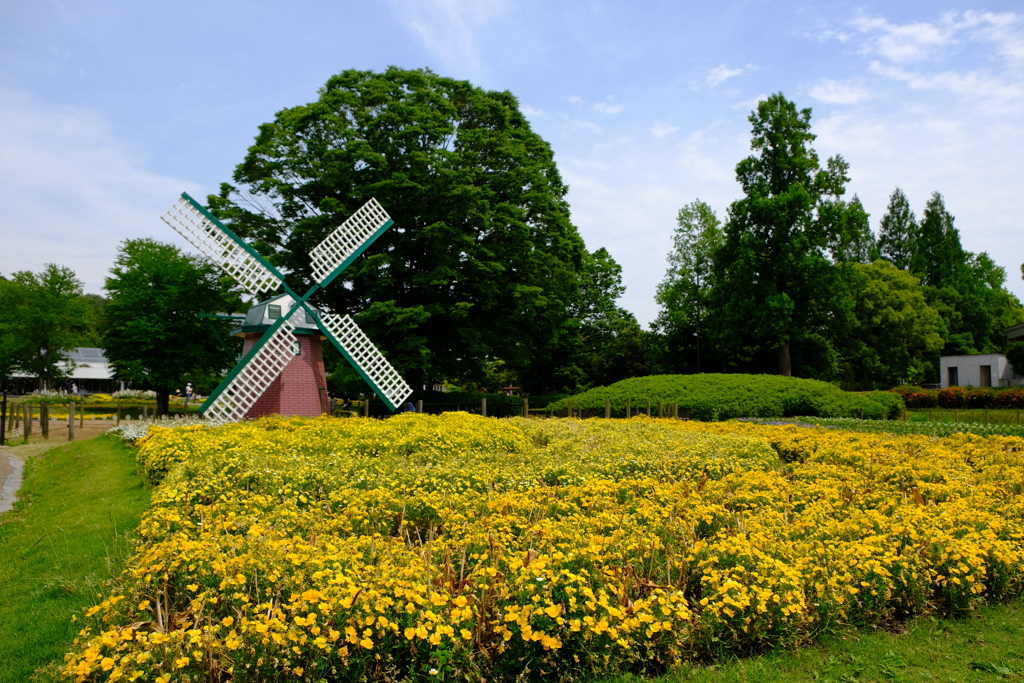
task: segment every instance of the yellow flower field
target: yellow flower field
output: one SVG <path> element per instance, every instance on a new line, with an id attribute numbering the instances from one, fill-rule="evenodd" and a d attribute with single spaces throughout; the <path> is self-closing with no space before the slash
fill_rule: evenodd
<path id="1" fill-rule="evenodd" d="M 1024 544 L 1024 439 L 959 435 L 943 439 L 730 423 L 705 424 L 657 420 L 494 420 L 456 412 L 439 416 L 404 414 L 387 420 L 275 418 L 218 427 L 154 427 L 139 449 L 140 467 L 157 489 L 140 529 L 140 545 L 111 597 L 91 609 L 63 671 L 72 681 L 213 681 L 322 680 L 583 679 L 608 670 L 661 671 L 688 659 L 801 643 L 842 624 L 889 624 L 929 610 L 948 615 L 1021 594 Z"/>

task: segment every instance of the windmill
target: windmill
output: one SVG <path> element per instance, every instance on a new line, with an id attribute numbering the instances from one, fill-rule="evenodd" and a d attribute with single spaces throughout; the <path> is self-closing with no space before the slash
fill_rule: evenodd
<path id="1" fill-rule="evenodd" d="M 320 312 L 308 302 L 313 294 L 329 285 L 370 245 L 393 225 L 393 221 L 374 198 L 367 202 L 310 252 L 314 283 L 302 297 L 287 285 L 282 274 L 205 208 L 186 193 L 180 197 L 161 218 L 215 264 L 219 266 L 255 297 L 282 287 L 284 294 L 258 304 L 247 315 L 246 322 L 254 332 L 247 340 L 242 359 L 203 404 L 201 411 L 208 417 L 232 420 L 269 414 L 264 396 L 280 391 L 282 374 L 307 368 L 310 382 L 304 382 L 305 404 L 314 406 L 314 415 L 326 411 L 325 399 L 313 378 L 323 378 L 323 361 L 319 354 L 319 332 L 330 341 L 389 408 L 394 412 L 413 391 L 350 317 Z M 307 342 L 307 356 L 302 358 L 303 336 Z"/>

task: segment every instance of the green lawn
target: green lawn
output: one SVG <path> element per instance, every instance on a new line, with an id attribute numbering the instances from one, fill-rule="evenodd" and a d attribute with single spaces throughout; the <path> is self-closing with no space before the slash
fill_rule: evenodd
<path id="1" fill-rule="evenodd" d="M 133 452 L 114 437 L 105 436 L 58 447 L 28 461 L 20 499 L 13 510 L 0 516 L 0 683 L 27 681 L 36 668 L 62 659 L 79 628 L 71 619 L 73 613 L 95 603 L 104 581 L 119 573 L 121 561 L 129 551 L 125 535 L 133 530 L 151 497 L 137 475 Z"/>
<path id="2" fill-rule="evenodd" d="M 912 622 L 906 632 L 890 633 L 882 631 L 851 631 L 815 646 L 726 661 L 708 666 L 687 666 L 678 672 L 656 679 L 652 683 L 792 683 L 817 680 L 822 683 L 915 682 L 994 682 L 1005 678 L 1020 679 L 1024 674 L 1024 609 L 1019 605 L 1001 605 L 982 608 L 977 615 L 961 620 L 946 620 L 924 617 Z M 638 683 L 651 680 L 632 676 L 604 678 L 601 683 Z"/>

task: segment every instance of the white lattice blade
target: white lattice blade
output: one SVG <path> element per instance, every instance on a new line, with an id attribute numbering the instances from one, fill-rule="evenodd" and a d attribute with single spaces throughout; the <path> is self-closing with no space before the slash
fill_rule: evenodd
<path id="1" fill-rule="evenodd" d="M 354 364 L 357 371 L 366 379 L 377 394 L 394 410 L 403 404 L 413 393 L 412 389 L 350 317 L 331 314 L 320 314 L 323 327 L 332 337 Z"/>
<path id="2" fill-rule="evenodd" d="M 371 198 L 341 225 L 310 252 L 313 274 L 317 282 L 321 282 L 354 253 L 382 227 L 389 221 L 390 217 L 375 199 Z"/>
<path id="3" fill-rule="evenodd" d="M 260 397 L 270 386 L 294 357 L 294 326 L 285 319 L 234 377 L 228 386 L 218 394 L 214 401 L 203 413 L 208 418 L 231 420 L 242 420 Z"/>
<path id="4" fill-rule="evenodd" d="M 277 289 L 280 279 L 221 227 L 212 221 L 183 196 L 171 206 L 161 219 L 188 241 L 215 264 L 226 272 L 250 292 L 256 294 Z"/>

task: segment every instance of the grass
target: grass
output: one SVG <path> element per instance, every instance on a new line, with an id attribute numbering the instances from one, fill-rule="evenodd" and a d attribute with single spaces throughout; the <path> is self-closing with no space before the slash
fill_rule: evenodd
<path id="1" fill-rule="evenodd" d="M 1016 604 L 985 607 L 975 616 L 960 620 L 943 620 L 927 617 L 918 618 L 902 633 L 852 631 L 816 646 L 727 661 L 708 666 L 685 666 L 679 671 L 654 680 L 658 683 L 785 683 L 801 681 L 819 681 L 823 683 L 865 683 L 871 681 L 916 682 L 920 681 L 993 682 L 1005 678 L 1018 678 L 1024 673 L 1023 606 Z M 638 683 L 649 679 L 627 675 L 603 679 L 601 683 Z"/>
<path id="2" fill-rule="evenodd" d="M 913 409 L 908 411 L 909 421 L 922 422 L 932 421 L 949 422 L 981 423 L 1000 424 L 1022 424 L 1022 411 L 1018 409 L 972 409 L 966 408 L 956 409 L 934 408 L 932 409 Z"/>
<path id="3" fill-rule="evenodd" d="M 151 497 L 137 474 L 133 452 L 115 437 L 106 436 L 57 447 L 27 462 L 21 496 L 13 510 L 0 517 L 0 683 L 27 681 L 38 667 L 61 661 L 79 628 L 71 619 L 73 613 L 94 604 L 103 589 L 103 582 L 119 573 L 122 559 L 130 552 L 125 535 L 136 526 Z"/>

